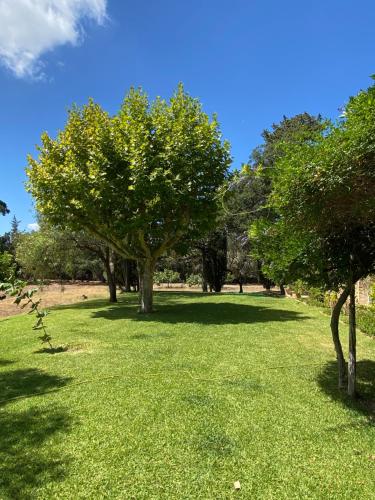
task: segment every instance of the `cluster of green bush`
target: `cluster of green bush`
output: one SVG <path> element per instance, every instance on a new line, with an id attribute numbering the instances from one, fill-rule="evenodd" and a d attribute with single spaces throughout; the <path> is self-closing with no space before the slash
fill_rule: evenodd
<path id="1" fill-rule="evenodd" d="M 321 307 L 325 309 L 329 309 L 333 307 L 337 300 L 338 296 L 337 292 L 333 291 L 325 291 L 319 288 L 309 287 L 306 284 L 299 280 L 298 282 L 294 283 L 291 287 L 298 297 L 300 297 L 305 294 L 304 301 L 310 305 Z M 358 327 L 362 332 L 375 337 L 375 285 L 374 283 L 370 294 L 371 306 L 358 305 L 356 309 L 356 322 Z M 346 308 L 344 308 L 342 314 L 344 321 L 347 321 L 347 315 Z"/>
<path id="2" fill-rule="evenodd" d="M 154 283 L 158 285 L 166 284 L 169 288 L 170 284 L 181 283 L 184 281 L 181 278 L 179 273 L 170 269 L 163 269 L 165 270 L 155 272 L 154 277 Z M 202 276 L 199 274 L 192 274 L 186 277 L 185 283 L 190 287 L 195 286 L 202 286 Z"/>
<path id="3" fill-rule="evenodd" d="M 357 307 L 357 312 L 356 319 L 358 328 L 362 331 L 367 334 L 375 337 L 375 305 L 369 306 L 361 306 Z"/>
<path id="4" fill-rule="evenodd" d="M 16 271 L 16 264 L 15 264 L 13 256 L 8 252 L 3 252 L 5 253 L 0 253 L 0 282 L 5 282 L 10 281 L 15 277 Z"/>
<path id="5" fill-rule="evenodd" d="M 202 284 L 202 276 L 199 274 L 190 274 L 186 279 L 186 283 L 189 287 L 196 286 L 201 286 Z"/>
<path id="6" fill-rule="evenodd" d="M 154 283 L 158 285 L 163 284 L 167 284 L 168 287 L 171 284 L 177 283 L 181 282 L 180 276 L 178 272 L 169 269 L 165 269 L 165 270 L 155 272 L 154 277 Z"/>

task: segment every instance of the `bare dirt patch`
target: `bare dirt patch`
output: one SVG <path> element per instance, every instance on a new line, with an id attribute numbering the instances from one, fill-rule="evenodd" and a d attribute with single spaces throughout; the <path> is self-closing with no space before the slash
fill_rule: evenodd
<path id="1" fill-rule="evenodd" d="M 35 296 L 42 298 L 41 308 L 46 308 L 58 305 L 62 305 L 74 303 L 89 299 L 104 298 L 108 297 L 108 288 L 105 284 L 93 282 L 89 283 L 63 283 L 62 285 L 59 283 L 52 283 L 43 287 Z M 0 301 L 0 318 L 27 312 L 27 308 L 23 310 L 18 306 L 14 304 L 14 298 L 10 297 Z"/>

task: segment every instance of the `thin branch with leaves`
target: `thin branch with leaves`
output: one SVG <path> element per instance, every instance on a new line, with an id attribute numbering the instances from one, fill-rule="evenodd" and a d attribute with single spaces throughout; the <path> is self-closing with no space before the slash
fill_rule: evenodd
<path id="1" fill-rule="evenodd" d="M 0 296 L 0 300 L 4 299 L 8 296 L 15 297 L 14 303 L 21 307 L 23 309 L 29 306 L 30 308 L 28 314 L 35 314 L 36 321 L 32 328 L 35 330 L 41 331 L 42 334 L 38 337 L 42 343 L 47 343 L 52 350 L 53 348 L 51 342 L 52 338 L 47 331 L 44 321 L 45 317 L 48 315 L 48 311 L 40 308 L 41 300 L 40 298 L 35 300 L 34 296 L 39 290 L 40 288 L 26 289 L 27 283 L 20 280 L 16 280 L 11 283 L 0 283 L 0 290 L 4 294 Z"/>

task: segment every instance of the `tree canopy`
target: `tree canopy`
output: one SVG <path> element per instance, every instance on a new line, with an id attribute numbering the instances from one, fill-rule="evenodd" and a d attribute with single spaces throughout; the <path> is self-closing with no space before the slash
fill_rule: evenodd
<path id="1" fill-rule="evenodd" d="M 36 200 L 36 207 L 51 223 L 58 225 L 64 224 L 76 229 L 84 229 L 105 242 L 118 254 L 137 261 L 141 277 L 141 311 L 152 311 L 152 276 L 156 260 L 169 248 L 173 247 L 185 233 L 198 238 L 213 224 L 217 209 L 216 194 L 224 179 L 230 164 L 229 145 L 223 142 L 216 117 L 210 119 L 202 110 L 201 104 L 184 91 L 180 85 L 168 103 L 158 97 L 152 104 L 143 91 L 131 89 L 117 114 L 112 117 L 92 100 L 83 108 L 73 107 L 69 113 L 67 124 L 54 140 L 44 132 L 37 160 L 29 156 L 28 188 Z"/>

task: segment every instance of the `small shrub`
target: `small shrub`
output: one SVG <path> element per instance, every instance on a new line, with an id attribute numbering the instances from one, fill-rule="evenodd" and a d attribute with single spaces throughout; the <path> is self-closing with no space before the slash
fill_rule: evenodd
<path id="1" fill-rule="evenodd" d="M 0 254 L 0 282 L 4 282 L 11 281 L 15 278 L 16 270 L 16 268 L 13 257 L 9 252 L 5 252 Z"/>
<path id="2" fill-rule="evenodd" d="M 171 283 L 179 283 L 180 281 L 180 277 L 179 273 L 172 270 L 164 269 L 166 270 L 155 272 L 154 277 L 154 282 L 158 285 L 159 285 L 166 282 L 168 288 Z"/>
<path id="3" fill-rule="evenodd" d="M 230 272 L 228 272 L 226 276 L 226 280 L 225 278 L 226 283 L 231 284 L 236 281 L 236 279 L 234 275 Z"/>
<path id="4" fill-rule="evenodd" d="M 356 313 L 356 322 L 359 329 L 363 332 L 371 336 L 375 336 L 375 307 L 358 306 Z"/>
<path id="5" fill-rule="evenodd" d="M 188 276 L 186 280 L 186 284 L 190 287 L 195 286 L 201 286 L 202 284 L 202 276 L 199 274 L 192 274 Z"/>
<path id="6" fill-rule="evenodd" d="M 300 298 L 302 295 L 306 290 L 306 284 L 301 280 L 297 280 L 292 284 L 292 288 L 298 298 Z"/>
<path id="7" fill-rule="evenodd" d="M 312 287 L 307 290 L 308 294 L 308 298 L 306 300 L 307 303 L 311 305 L 319 306 L 323 306 L 324 304 L 324 291 L 321 289 L 316 287 Z"/>

